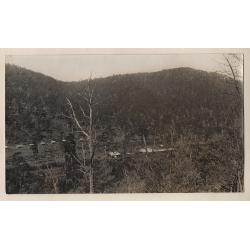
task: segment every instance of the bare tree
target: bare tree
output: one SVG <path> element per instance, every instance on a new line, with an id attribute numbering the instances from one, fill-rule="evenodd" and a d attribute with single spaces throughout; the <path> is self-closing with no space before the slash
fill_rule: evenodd
<path id="1" fill-rule="evenodd" d="M 233 79 L 233 83 L 238 97 L 236 100 L 239 106 L 243 105 L 242 104 L 242 98 L 240 86 L 240 82 L 243 82 L 243 59 L 244 61 L 243 55 L 239 54 L 224 54 L 223 56 L 225 61 L 224 68 L 224 73 L 228 76 Z M 236 187 L 233 187 L 234 191 L 241 192 L 244 190 L 243 183 L 243 171 L 244 171 L 239 164 L 235 162 L 236 173 L 235 175 L 236 177 L 234 181 L 234 186 Z M 237 134 L 237 128 L 235 128 L 234 131 L 234 139 L 236 148 L 236 152 L 240 152 L 240 145 L 242 141 L 241 140 Z M 235 108 L 237 110 L 233 111 L 236 113 L 240 112 Z"/>
<path id="2" fill-rule="evenodd" d="M 240 97 L 241 94 L 238 82 L 243 80 L 243 56 L 240 54 L 224 54 L 223 56 L 225 61 L 224 65 L 224 69 L 223 73 L 230 77 L 234 80 L 234 85 L 237 93 Z"/>
<path id="3" fill-rule="evenodd" d="M 89 185 L 90 193 L 94 193 L 93 172 L 93 162 L 95 154 L 96 142 L 96 133 L 95 128 L 93 122 L 94 122 L 93 113 L 93 108 L 96 104 L 94 101 L 94 97 L 95 87 L 92 82 L 90 77 L 87 84 L 84 87 L 83 91 L 81 95 L 85 102 L 87 107 L 87 111 L 86 113 L 84 109 L 80 104 L 79 106 L 81 113 L 82 123 L 80 118 L 78 118 L 73 105 L 69 98 L 66 98 L 68 106 L 69 106 L 71 114 L 71 116 L 70 116 L 78 130 L 77 132 L 79 132 L 86 140 L 88 145 L 88 149 L 89 179 Z M 81 163 L 85 168 L 85 151 L 82 146 L 83 162 Z M 76 160 L 80 161 L 79 159 Z M 85 172 L 84 169 L 83 172 Z"/>

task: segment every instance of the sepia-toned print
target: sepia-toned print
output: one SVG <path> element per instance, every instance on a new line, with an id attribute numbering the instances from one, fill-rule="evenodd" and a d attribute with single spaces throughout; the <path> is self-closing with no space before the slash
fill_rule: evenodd
<path id="1" fill-rule="evenodd" d="M 244 61 L 243 54 L 203 53 L 187 54 L 120 54 L 36 55 L 5 55 L 5 144 L 6 165 L 5 169 L 7 194 L 71 194 L 94 193 L 213 193 L 244 192 L 244 115 L 243 111 Z"/>

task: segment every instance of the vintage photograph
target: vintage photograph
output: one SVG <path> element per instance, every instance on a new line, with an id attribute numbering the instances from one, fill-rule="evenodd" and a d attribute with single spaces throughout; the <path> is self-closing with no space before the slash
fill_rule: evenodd
<path id="1" fill-rule="evenodd" d="M 5 154 L 6 194 L 67 194 L 100 193 L 211 193 L 244 192 L 244 55 L 232 53 L 185 53 L 181 54 L 81 54 L 5 55 Z"/>

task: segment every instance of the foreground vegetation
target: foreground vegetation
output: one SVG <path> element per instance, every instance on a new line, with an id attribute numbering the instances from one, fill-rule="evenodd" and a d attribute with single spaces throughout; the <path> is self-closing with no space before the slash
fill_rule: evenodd
<path id="1" fill-rule="evenodd" d="M 243 158 L 234 147 L 229 137 L 227 147 L 221 144 L 221 137 L 217 140 L 204 142 L 205 143 L 191 143 L 184 140 L 177 141 L 174 150 L 166 152 L 154 152 L 147 155 L 140 153 L 132 154 L 115 158 L 104 156 L 97 157 L 94 162 L 94 185 L 95 193 L 129 193 L 186 192 L 234 192 L 243 191 L 244 180 L 241 166 L 243 165 Z M 83 170 L 78 162 L 76 162 L 69 173 L 66 169 L 65 163 L 49 163 L 38 166 L 30 166 L 21 155 L 15 154 L 12 157 L 12 168 L 7 168 L 6 176 L 7 193 L 89 193 L 89 186 L 88 175 Z"/>

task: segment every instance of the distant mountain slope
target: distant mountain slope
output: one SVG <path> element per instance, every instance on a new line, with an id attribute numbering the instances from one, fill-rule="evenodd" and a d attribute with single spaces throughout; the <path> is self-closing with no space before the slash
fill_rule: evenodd
<path id="1" fill-rule="evenodd" d="M 142 128 L 147 130 L 150 135 L 153 127 L 160 131 L 174 129 L 176 133 L 181 134 L 188 133 L 201 134 L 208 133 L 209 129 L 218 130 L 229 129 L 233 126 L 241 127 L 242 102 L 238 102 L 234 84 L 231 79 L 220 74 L 187 68 L 177 68 L 157 72 L 117 75 L 104 78 L 99 78 L 92 81 L 96 86 L 96 99 L 99 104 L 96 108 L 96 113 L 103 126 L 115 126 L 123 129 L 136 130 L 132 133 L 136 133 Z M 27 69 L 7 64 L 5 73 L 6 81 L 6 137 L 9 142 L 19 142 L 24 138 L 29 142 L 34 134 L 44 132 L 45 136 L 52 129 L 63 130 L 60 126 L 53 124 L 57 116 L 66 112 L 65 98 L 69 97 L 75 105 L 83 100 L 79 95 L 86 81 L 66 83 Z"/>

